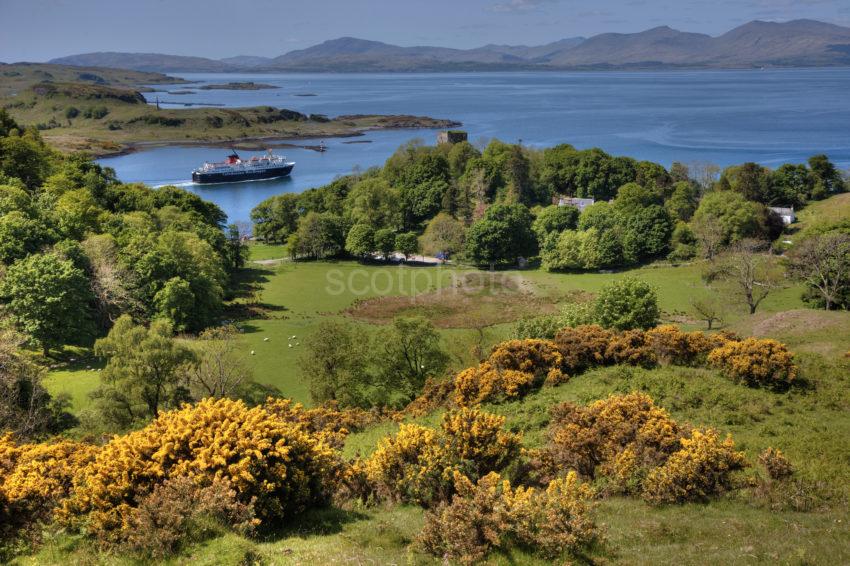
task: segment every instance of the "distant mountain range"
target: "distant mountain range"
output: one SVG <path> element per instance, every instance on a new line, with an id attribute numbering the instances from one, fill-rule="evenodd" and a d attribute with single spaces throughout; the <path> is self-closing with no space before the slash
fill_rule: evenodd
<path id="1" fill-rule="evenodd" d="M 850 65 L 850 28 L 812 20 L 796 20 L 783 23 L 753 21 L 717 37 L 696 33 L 681 32 L 665 26 L 631 34 L 607 33 L 587 38 L 570 38 L 539 46 L 488 45 L 473 49 L 458 49 L 424 46 L 404 47 L 349 37 L 330 40 L 314 46 L 275 57 L 239 56 L 216 60 L 204 58 L 148 53 L 97 52 L 52 59 L 50 63 L 80 66 L 114 67 L 142 71 L 177 72 L 297 71 L 312 72 L 393 72 L 478 70 L 684 68 L 725 68 L 835 66 Z"/>

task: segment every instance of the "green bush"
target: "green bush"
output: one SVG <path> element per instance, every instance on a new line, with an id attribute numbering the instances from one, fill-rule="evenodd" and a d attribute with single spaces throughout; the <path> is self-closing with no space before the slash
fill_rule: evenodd
<path id="1" fill-rule="evenodd" d="M 607 284 L 603 287 L 594 304 L 594 313 L 596 321 L 605 328 L 613 328 L 619 330 L 642 329 L 646 330 L 657 325 L 660 317 L 656 290 L 652 285 L 635 278 L 627 277 Z"/>

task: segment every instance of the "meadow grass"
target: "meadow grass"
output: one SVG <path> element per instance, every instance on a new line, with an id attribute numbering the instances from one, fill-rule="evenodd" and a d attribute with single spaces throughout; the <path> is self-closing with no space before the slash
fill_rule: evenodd
<path id="1" fill-rule="evenodd" d="M 245 285 L 254 289 L 261 302 L 262 316 L 238 322 L 243 331 L 240 339 L 242 350 L 258 382 L 276 387 L 285 396 L 310 404 L 309 386 L 298 374 L 298 358 L 306 342 L 322 320 L 349 320 L 365 333 L 371 333 L 389 320 L 366 320 L 346 311 L 359 302 L 384 297 L 406 297 L 411 301 L 402 313 L 407 316 L 420 314 L 464 327 L 439 328 L 450 356 L 452 369 L 461 369 L 475 363 L 475 348 L 485 351 L 511 334 L 512 323 L 487 324 L 498 319 L 500 304 L 516 309 L 519 298 L 529 304 L 527 295 L 544 299 L 539 310 L 530 309 L 526 316 L 545 314 L 543 309 L 569 302 L 573 292 L 596 293 L 611 280 L 629 275 L 643 279 L 656 286 L 665 318 L 681 322 L 685 328 L 704 328 L 703 324 L 689 316 L 691 296 L 706 292 L 700 278 L 702 265 L 654 266 L 617 273 L 550 273 L 543 270 L 509 270 L 491 274 L 464 267 L 442 266 L 409 266 L 377 263 L 363 264 L 351 261 L 293 262 L 287 261 L 272 265 L 251 265 L 239 275 Z M 88 392 L 99 382 L 80 369 L 51 372 L 50 392 L 71 394 L 78 409 L 86 406 Z M 802 307 L 799 286 L 789 286 L 771 294 L 760 307 L 759 321 L 778 312 Z M 486 284 L 494 276 L 500 293 L 488 301 L 477 301 L 474 293 L 465 301 L 454 300 L 456 287 L 466 283 L 470 274 Z M 729 305 L 725 326 L 750 332 L 755 320 L 739 305 Z M 265 255 L 279 256 L 279 246 L 254 245 L 249 246 L 251 260 Z M 514 278 L 513 293 L 505 293 L 499 278 Z M 836 316 L 840 329 L 850 326 L 850 320 L 840 313 Z M 828 329 L 825 337 L 830 345 L 835 338 Z M 850 336 L 842 334 L 845 338 L 850 350 Z M 806 342 L 804 335 L 798 342 Z"/>
<path id="2" fill-rule="evenodd" d="M 789 232 L 794 233 L 804 233 L 819 225 L 827 225 L 842 221 L 846 221 L 850 216 L 850 192 L 836 195 L 824 200 L 810 203 L 797 214 L 797 222 L 789 227 Z"/>
<path id="3" fill-rule="evenodd" d="M 77 414 L 90 406 L 91 401 L 89 394 L 100 385 L 100 375 L 96 370 L 78 369 L 64 369 L 50 371 L 44 381 L 45 388 L 52 396 L 65 395 L 69 397 L 71 413 Z"/>
<path id="4" fill-rule="evenodd" d="M 247 261 L 258 261 L 278 259 L 285 259 L 289 256 L 286 245 L 270 244 L 259 242 L 252 242 L 247 245 L 248 254 Z"/>

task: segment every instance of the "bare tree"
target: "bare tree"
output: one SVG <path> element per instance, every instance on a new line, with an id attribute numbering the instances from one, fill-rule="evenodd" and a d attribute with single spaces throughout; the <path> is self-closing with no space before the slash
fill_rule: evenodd
<path id="1" fill-rule="evenodd" d="M 721 168 L 717 165 L 713 163 L 704 161 L 694 161 L 687 164 L 690 178 L 699 185 L 703 193 L 709 190 L 713 184 L 717 181 Z"/>
<path id="2" fill-rule="evenodd" d="M 712 216 L 706 216 L 694 221 L 693 226 L 694 233 L 699 243 L 701 251 L 706 258 L 713 261 L 716 255 L 721 251 L 725 238 L 724 231 L 720 224 L 718 219 Z"/>
<path id="3" fill-rule="evenodd" d="M 210 328 L 199 335 L 199 339 L 195 342 L 196 358 L 184 366 L 191 393 L 195 398 L 216 397 L 236 397 L 252 382 L 252 372 L 244 361 L 245 357 L 238 350 L 237 336 L 238 331 L 232 326 Z"/>
<path id="4" fill-rule="evenodd" d="M 26 338 L 10 330 L 0 330 L 0 434 L 7 431 L 12 432 L 20 439 L 29 439 L 58 430 L 60 424 L 59 420 L 62 416 L 62 403 L 56 403 L 42 385 L 44 370 L 20 353 Z"/>
<path id="5" fill-rule="evenodd" d="M 787 265 L 789 272 L 795 278 L 802 281 L 820 294 L 824 301 L 826 310 L 831 310 L 839 299 L 841 294 L 850 287 L 850 235 L 844 234 L 825 234 L 810 237 L 804 240 L 790 252 Z"/>
<path id="6" fill-rule="evenodd" d="M 697 315 L 699 319 L 706 322 L 708 330 L 712 330 L 714 323 L 722 321 L 723 306 L 716 297 L 693 297 L 690 301 L 692 311 Z"/>
<path id="7" fill-rule="evenodd" d="M 748 306 L 750 315 L 754 314 L 761 303 L 772 291 L 780 286 L 782 275 L 774 259 L 764 252 L 768 243 L 759 240 L 745 239 L 731 247 L 709 270 L 705 275 L 709 282 L 717 280 L 730 284 L 730 291 L 739 299 Z"/>
<path id="8" fill-rule="evenodd" d="M 143 311 L 143 306 L 131 291 L 135 284 L 135 277 L 131 271 L 120 264 L 118 257 L 118 247 L 114 239 L 108 235 L 95 235 L 82 242 L 82 246 L 89 260 L 89 272 L 92 291 L 96 300 L 96 305 L 100 322 L 103 327 L 109 327 L 123 312 L 139 312 Z"/>

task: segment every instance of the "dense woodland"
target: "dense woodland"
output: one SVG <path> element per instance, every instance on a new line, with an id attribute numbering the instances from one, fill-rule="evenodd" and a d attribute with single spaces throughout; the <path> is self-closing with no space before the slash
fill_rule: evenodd
<path id="1" fill-rule="evenodd" d="M 480 266 L 515 266 L 520 258 L 539 258 L 543 267 L 554 272 L 623 268 L 662 259 L 678 262 L 714 257 L 735 247 L 784 249 L 782 242 L 775 242 L 785 229 L 781 218 L 768 206 L 802 208 L 808 203 L 845 191 L 848 183 L 825 155 L 815 155 L 805 164 L 785 164 L 775 171 L 751 162 L 723 169 L 708 163 L 674 164 L 669 171 L 657 163 L 607 155 L 601 149 L 578 150 L 567 144 L 540 150 L 493 140 L 480 150 L 467 142 L 429 147 L 414 142 L 402 147 L 380 168 L 340 178 L 328 185 L 299 194 L 283 194 L 264 201 L 252 211 L 256 238 L 287 244 L 292 258 L 330 258 L 348 254 L 365 259 L 398 251 L 406 257 L 418 253 L 453 258 Z M 807 245 L 823 245 L 827 237 L 850 236 L 847 221 L 820 228 L 820 234 L 806 234 Z M 597 202 L 580 212 L 576 207 L 553 204 L 559 196 L 592 198 Z M 838 293 L 826 300 L 829 309 L 849 307 L 846 282 Z M 824 302 L 823 294 L 814 289 L 810 300 Z"/>
<path id="2" fill-rule="evenodd" d="M 558 314 L 528 313 L 512 327 L 513 337 L 477 354 L 475 364 L 455 372 L 441 331 L 424 317 L 398 317 L 371 334 L 339 317 L 320 323 L 297 356 L 315 406 L 306 408 L 255 382 L 236 328 L 222 320 L 246 258 L 240 235 L 217 207 L 173 186 L 159 189 L 124 183 L 83 155 L 60 155 L 45 145 L 36 129 L 24 128 L 0 112 L 0 434 L 0 561 L 31 554 L 57 537 L 85 559 L 167 560 L 211 539 L 272 540 L 280 530 L 319 510 L 358 514 L 413 508 L 421 519 L 403 544 L 411 559 L 476 563 L 496 555 L 545 562 L 615 558 L 597 510 L 617 500 L 658 509 L 719 500 L 782 513 L 829 512 L 847 502 L 840 478 L 801 477 L 771 433 L 744 447 L 712 427 L 678 420 L 654 398 L 679 406 L 712 402 L 736 407 L 723 425 L 741 423 L 747 407 L 767 407 L 752 422 L 777 414 L 786 421 L 813 407 L 829 417 L 848 408 L 845 361 L 799 358 L 782 342 L 721 332 L 688 332 L 662 322 L 658 291 L 640 278 L 613 276 L 587 301 L 566 304 Z M 598 271 L 663 261 L 701 261 L 704 284 L 721 287 L 753 314 L 784 279 L 803 281 L 810 304 L 828 311 L 850 307 L 850 225 L 845 217 L 789 236 L 795 243 L 786 253 L 782 222 L 767 206 L 803 206 L 846 190 L 846 182 L 824 155 L 773 171 L 752 163 L 720 170 L 708 164 L 663 166 L 564 145 L 540 151 L 494 140 L 481 149 L 466 142 L 429 147 L 413 143 L 400 148 L 382 168 L 344 177 L 299 195 L 283 194 L 261 203 L 252 213 L 256 238 L 286 244 L 293 260 L 355 257 L 370 262 L 425 253 L 484 267 L 511 267 L 522 257 L 552 272 Z M 104 361 L 91 411 L 74 416 L 42 386 L 47 366 L 76 344 Z M 559 391 L 613 381 L 607 392 L 550 402 Z M 551 204 L 560 195 L 596 199 L 586 210 Z M 369 453 L 346 451 L 348 439 L 359 433 L 372 437 Z M 709 331 L 717 318 L 714 304 L 694 303 Z M 263 563 L 263 559 L 244 549 L 237 563 Z M 510 411 L 519 411 L 524 420 L 507 423 Z"/>

